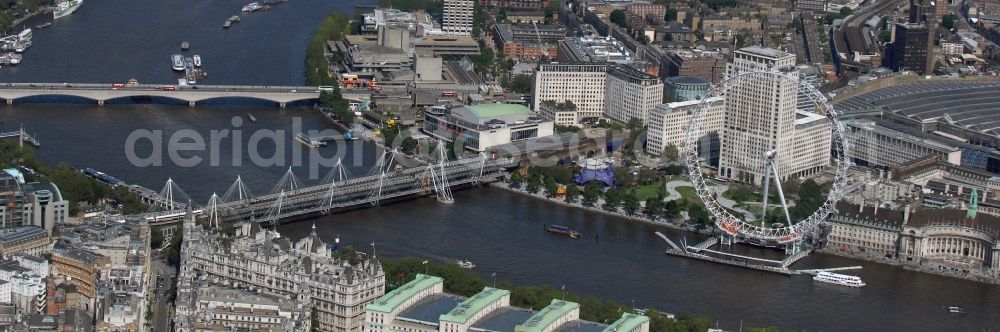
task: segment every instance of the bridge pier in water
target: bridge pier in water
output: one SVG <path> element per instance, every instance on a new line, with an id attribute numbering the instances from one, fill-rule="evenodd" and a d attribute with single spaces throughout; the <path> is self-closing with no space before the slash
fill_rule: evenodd
<path id="1" fill-rule="evenodd" d="M 97 102 L 98 106 L 103 106 L 105 105 L 105 101 L 103 100 L 98 100 Z"/>
<path id="2" fill-rule="evenodd" d="M 6 99 L 7 106 L 8 105 L 13 105 L 13 99 Z"/>
<path id="3" fill-rule="evenodd" d="M 278 105 L 280 109 L 285 109 L 287 105 L 287 103 L 285 102 L 279 102 Z"/>
<path id="4" fill-rule="evenodd" d="M 196 102 L 194 101 L 189 101 L 188 104 L 189 107 L 194 107 L 196 106 Z"/>

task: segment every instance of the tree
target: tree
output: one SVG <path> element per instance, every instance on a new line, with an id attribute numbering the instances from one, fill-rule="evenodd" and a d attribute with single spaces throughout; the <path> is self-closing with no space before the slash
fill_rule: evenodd
<path id="1" fill-rule="evenodd" d="M 671 21 L 675 21 L 677 20 L 678 12 L 677 10 L 673 8 L 669 8 L 666 13 L 665 17 L 665 21 L 669 22 Z"/>
<path id="2" fill-rule="evenodd" d="M 612 188 L 605 191 L 604 196 L 605 203 L 604 205 L 605 209 L 610 210 L 615 210 L 622 204 L 623 194 L 622 189 L 616 188 Z"/>
<path id="3" fill-rule="evenodd" d="M 942 26 L 948 29 L 952 29 L 958 17 L 957 15 L 949 13 L 943 16 L 942 17 Z"/>
<path id="4" fill-rule="evenodd" d="M 639 171 L 638 177 L 638 181 L 639 185 L 647 185 L 657 181 L 658 180 L 656 171 L 650 168 L 643 167 Z"/>
<path id="5" fill-rule="evenodd" d="M 591 206 L 597 203 L 602 194 L 604 189 L 602 185 L 597 182 L 593 181 L 586 184 L 584 188 L 583 196 L 585 205 Z"/>
<path id="6" fill-rule="evenodd" d="M 555 197 L 558 189 L 558 185 L 552 177 L 545 177 L 544 180 L 544 185 L 547 197 Z"/>
<path id="7" fill-rule="evenodd" d="M 544 13 L 546 17 L 546 20 L 554 14 L 560 12 L 561 10 L 562 1 L 560 0 L 552 0 L 554 1 L 549 1 L 547 6 L 544 9 Z"/>
<path id="8" fill-rule="evenodd" d="M 317 308 L 313 307 L 311 312 L 310 319 L 311 330 L 312 332 L 316 332 L 320 331 L 319 329 L 319 325 L 320 323 L 318 317 L 318 313 Z"/>
<path id="9" fill-rule="evenodd" d="M 407 136 L 403 140 L 401 144 L 402 151 L 407 154 L 411 154 L 416 151 L 417 143 L 417 141 L 411 137 Z"/>
<path id="10" fill-rule="evenodd" d="M 576 201 L 576 197 L 580 195 L 579 189 L 577 185 L 572 183 L 566 186 L 565 201 L 565 202 L 569 203 L 573 203 Z"/>
<path id="11" fill-rule="evenodd" d="M 520 93 L 524 94 L 531 93 L 533 80 L 531 76 L 523 74 L 518 74 L 513 77 L 506 86 L 506 89 L 512 92 Z"/>
<path id="12" fill-rule="evenodd" d="M 547 177 L 552 177 L 557 183 L 562 184 L 568 184 L 572 182 L 573 175 L 573 171 L 567 167 L 557 166 L 553 166 L 544 168 L 543 174 Z"/>
<path id="13" fill-rule="evenodd" d="M 150 240 L 151 242 L 150 246 L 154 249 L 159 249 L 162 245 L 164 238 L 161 228 L 151 228 Z"/>
<path id="14" fill-rule="evenodd" d="M 706 225 L 710 222 L 710 218 L 708 213 L 706 209 L 700 204 L 695 202 L 691 202 L 688 206 L 688 214 L 691 220 L 700 225 Z"/>
<path id="15" fill-rule="evenodd" d="M 540 176 L 536 174 L 533 174 L 529 175 L 527 187 L 528 192 L 533 194 L 538 192 L 540 188 L 541 190 L 542 185 L 542 181 Z"/>
<path id="16" fill-rule="evenodd" d="M 668 143 L 664 148 L 661 154 L 661 158 L 665 159 L 668 161 L 677 161 L 679 158 L 679 152 L 677 146 L 673 143 Z"/>
<path id="17" fill-rule="evenodd" d="M 614 169 L 614 173 L 613 178 L 616 186 L 627 187 L 635 185 L 635 177 L 630 170 L 626 167 L 621 167 Z"/>
<path id="18" fill-rule="evenodd" d="M 671 176 L 679 175 L 683 174 L 685 170 L 686 170 L 684 166 L 676 165 L 669 165 L 663 169 L 667 175 L 673 175 Z"/>
<path id="19" fill-rule="evenodd" d="M 738 48 L 742 48 L 746 46 L 747 45 L 746 36 L 741 33 L 736 35 L 736 47 Z"/>
<path id="20" fill-rule="evenodd" d="M 625 12 L 620 9 L 616 9 L 611 12 L 610 17 L 611 22 L 616 24 L 621 27 L 626 28 L 629 26 L 627 24 Z"/>
<path id="21" fill-rule="evenodd" d="M 664 210 L 664 204 L 661 197 L 657 197 L 646 199 L 645 206 L 645 212 L 647 216 L 651 219 L 655 219 L 663 214 Z"/>
<path id="22" fill-rule="evenodd" d="M 853 13 L 853 9 L 849 8 L 851 7 L 842 7 L 839 12 L 841 16 L 841 17 L 845 17 L 849 16 Z"/>
<path id="23" fill-rule="evenodd" d="M 677 200 L 673 200 L 665 203 L 664 205 L 663 214 L 665 217 L 672 218 L 678 214 L 682 210 Z"/>
<path id="24" fill-rule="evenodd" d="M 825 17 L 825 20 L 827 24 L 832 24 L 835 20 L 843 18 L 843 17 L 844 16 L 839 13 L 827 13 Z"/>
<path id="25" fill-rule="evenodd" d="M 178 267 L 180 262 L 180 252 L 181 246 L 183 239 L 183 231 L 178 231 L 173 233 L 169 246 L 164 254 L 167 264 L 174 267 Z"/>
<path id="26" fill-rule="evenodd" d="M 510 188 L 519 188 L 522 186 L 524 179 L 522 175 L 517 171 L 515 171 L 511 173 L 509 183 L 510 184 Z"/>
<path id="27" fill-rule="evenodd" d="M 632 215 L 637 212 L 641 208 L 641 204 L 636 194 L 635 190 L 630 190 L 623 195 L 622 200 L 622 205 L 625 211 L 628 215 Z"/>

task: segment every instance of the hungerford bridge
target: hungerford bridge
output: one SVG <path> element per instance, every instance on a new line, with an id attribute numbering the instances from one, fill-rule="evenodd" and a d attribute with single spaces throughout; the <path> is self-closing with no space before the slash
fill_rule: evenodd
<path id="1" fill-rule="evenodd" d="M 193 213 L 207 219 L 215 226 L 225 223 L 239 223 L 253 221 L 274 225 L 283 221 L 376 205 L 380 203 L 402 200 L 414 197 L 435 196 L 440 202 L 454 203 L 450 187 L 475 185 L 494 181 L 502 176 L 506 169 L 517 166 L 516 158 L 492 158 L 484 153 L 478 157 L 447 161 L 444 157 L 444 144 L 439 144 L 436 150 L 440 155 L 436 162 L 428 163 L 418 167 L 404 168 L 395 161 L 396 151 L 385 151 L 369 175 L 351 178 L 340 161 L 317 186 L 299 187 L 299 182 L 290 169 L 269 194 L 255 197 L 246 187 L 240 178 L 221 196 L 213 194 L 206 205 L 197 208 L 192 207 Z M 104 221 L 148 222 L 152 226 L 171 225 L 182 219 L 187 212 L 188 203 L 181 202 L 183 193 L 172 180 L 168 180 L 166 185 L 155 199 L 143 200 L 162 211 L 134 215 L 102 217 Z"/>

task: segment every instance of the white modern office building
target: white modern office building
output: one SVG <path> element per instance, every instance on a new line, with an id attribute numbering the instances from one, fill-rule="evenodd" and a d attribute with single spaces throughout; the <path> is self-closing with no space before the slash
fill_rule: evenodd
<path id="1" fill-rule="evenodd" d="M 776 150 L 775 165 L 782 180 L 810 173 L 829 164 L 829 128 L 807 112 L 796 113 L 797 97 L 797 81 L 767 76 L 754 78 L 733 86 L 726 93 L 726 115 L 719 162 L 720 175 L 748 183 L 761 184 L 764 179 L 765 153 Z M 727 65 L 727 74 L 731 77 L 754 70 L 778 69 L 794 77 L 799 77 L 795 67 L 795 56 L 778 50 L 753 46 L 735 51 L 732 62 Z M 815 154 L 825 146 L 827 152 Z M 803 149 L 799 143 L 809 145 Z M 796 134 L 796 129 L 804 131 Z"/>
<path id="2" fill-rule="evenodd" d="M 692 112 L 704 105 L 702 120 L 697 131 L 702 135 L 699 139 L 699 152 L 710 166 L 717 166 L 718 158 L 718 144 L 725 121 L 725 97 L 712 97 L 705 100 L 695 100 L 669 103 L 658 105 L 650 112 L 647 132 L 646 151 L 653 155 L 661 155 L 666 147 L 671 144 L 677 147 L 679 153 L 683 153 L 687 140 L 687 130 L 692 116 Z"/>
<path id="3" fill-rule="evenodd" d="M 549 64 L 540 64 L 536 71 L 534 89 L 533 110 L 541 112 L 541 104 L 545 101 L 553 101 L 559 103 L 570 101 L 576 106 L 577 112 L 576 125 L 591 118 L 595 120 L 603 117 L 605 105 L 607 70 L 608 65 L 603 63 L 551 63 Z"/>
<path id="4" fill-rule="evenodd" d="M 615 65 L 608 68 L 608 77 L 606 81 L 606 92 L 604 114 L 607 118 L 623 123 L 627 123 L 633 119 L 640 119 L 643 123 L 647 123 L 650 111 L 663 102 L 663 84 L 658 77 L 652 76 L 628 66 L 622 65 Z"/>

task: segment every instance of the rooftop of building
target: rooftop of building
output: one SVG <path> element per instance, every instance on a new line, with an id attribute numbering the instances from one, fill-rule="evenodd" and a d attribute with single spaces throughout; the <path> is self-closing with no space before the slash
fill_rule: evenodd
<path id="1" fill-rule="evenodd" d="M 669 77 L 665 79 L 665 83 L 670 84 L 696 85 L 711 85 L 711 83 L 703 79 L 698 77 L 686 76 L 675 76 L 673 77 Z"/>
<path id="2" fill-rule="evenodd" d="M 47 238 L 48 234 L 46 230 L 37 226 L 21 226 L 19 227 L 6 228 L 0 229 L 0 243 L 4 243 L 8 245 L 15 243 L 19 243 L 27 241 L 31 241 L 40 239 Z"/>
<path id="3" fill-rule="evenodd" d="M 264 293 L 259 293 L 213 285 L 211 286 L 201 287 L 197 289 L 197 301 L 224 303 L 233 303 L 274 306 L 279 307 L 290 307 L 291 300 L 275 295 Z"/>
<path id="4" fill-rule="evenodd" d="M 941 137 L 936 137 L 916 129 L 901 125 L 889 123 L 884 121 L 864 122 L 859 121 L 848 124 L 851 126 L 858 127 L 898 139 L 905 140 L 915 143 L 919 143 L 928 146 L 947 151 L 958 151 L 956 145 L 961 142 L 954 141 L 945 143 L 945 139 Z"/>
<path id="5" fill-rule="evenodd" d="M 365 309 L 387 313 L 391 312 L 401 305 L 401 304 L 414 296 L 418 293 L 443 282 L 443 278 L 421 274 L 418 274 L 415 279 L 387 293 L 375 301 L 367 305 Z"/>
<path id="6" fill-rule="evenodd" d="M 842 217 L 858 220 L 873 222 L 888 223 L 897 226 L 902 226 L 904 219 L 904 212 L 887 209 L 880 209 L 873 206 L 853 204 L 841 201 L 836 204 L 836 214 Z"/>
<path id="7" fill-rule="evenodd" d="M 519 16 L 543 16 L 546 14 L 542 11 L 508 11 L 506 15 L 508 16 L 506 17 Z"/>
<path id="8" fill-rule="evenodd" d="M 717 96 L 715 97 L 711 97 L 705 100 L 690 100 L 686 101 L 674 102 L 663 104 L 657 105 L 654 110 L 655 111 L 669 113 L 681 111 L 686 112 L 696 106 L 704 102 L 707 105 L 711 105 L 715 103 L 724 101 L 726 98 Z"/>
<path id="9" fill-rule="evenodd" d="M 94 266 L 101 256 L 95 253 L 74 247 L 64 246 L 57 243 L 53 250 L 53 254 L 85 263 L 87 265 Z"/>
<path id="10" fill-rule="evenodd" d="M 789 56 L 793 56 L 786 52 L 771 48 L 764 47 L 758 46 L 749 46 L 739 49 L 740 53 L 741 52 L 749 53 L 761 56 L 772 58 L 781 58 Z"/>
<path id="11" fill-rule="evenodd" d="M 463 298 L 455 295 L 440 293 L 442 294 L 433 294 L 410 306 L 398 314 L 398 317 L 402 317 L 427 322 L 436 322 L 441 317 L 461 302 Z"/>
<path id="12" fill-rule="evenodd" d="M 639 315 L 631 313 L 624 313 L 621 318 L 620 318 L 610 325 L 606 327 L 604 331 L 608 332 L 621 331 L 633 331 L 640 326 L 646 322 L 650 321 L 649 317 L 643 315 Z"/>
<path id="13" fill-rule="evenodd" d="M 553 330 L 553 332 L 603 332 L 607 330 L 607 326 L 602 324 L 581 320 L 574 320 L 566 323 L 561 326 L 557 329 Z M 625 331 L 630 331 L 628 330 L 622 330 Z"/>
<path id="14" fill-rule="evenodd" d="M 464 126 L 482 129 L 487 127 L 498 128 L 506 126 L 530 123 L 539 123 L 545 120 L 523 105 L 517 104 L 511 104 L 493 103 L 491 104 L 468 105 L 449 108 L 443 108 L 444 113 L 435 113 L 427 112 L 428 115 L 438 116 L 447 115 Z"/>
<path id="15" fill-rule="evenodd" d="M 51 195 L 50 202 L 58 202 L 63 200 L 59 189 L 54 183 L 50 182 L 33 182 L 29 183 L 25 183 L 23 187 L 26 193 L 37 193 L 43 191 L 48 191 Z"/>
<path id="16" fill-rule="evenodd" d="M 795 110 L 796 116 L 794 123 L 795 126 L 804 126 L 813 124 L 817 122 L 824 122 L 827 120 L 825 116 L 820 115 L 813 112 L 801 110 Z"/>
<path id="17" fill-rule="evenodd" d="M 488 305 L 497 301 L 505 296 L 509 296 L 510 292 L 506 290 L 487 287 L 484 290 L 471 297 L 467 298 L 448 312 L 440 316 L 441 321 L 455 322 L 465 324 L 474 315 L 481 311 Z"/>
<path id="18" fill-rule="evenodd" d="M 575 310 L 579 309 L 579 304 L 572 302 L 561 300 L 553 299 L 551 303 L 540 311 L 535 314 L 522 324 L 516 325 L 515 332 L 541 332 L 546 330 L 557 320 Z"/>
<path id="19" fill-rule="evenodd" d="M 485 104 L 466 106 L 464 107 L 468 110 L 476 117 L 480 119 L 490 119 L 521 115 L 531 115 L 534 113 L 524 105 L 492 103 L 494 104 Z"/>
<path id="20" fill-rule="evenodd" d="M 966 129 L 1000 137 L 1000 94 L 996 93 L 1000 87 L 1000 83 L 994 82 L 987 83 L 965 82 L 939 82 L 937 83 L 918 83 L 894 85 L 852 97 L 839 102 L 835 105 L 838 110 L 848 113 L 864 111 L 868 109 L 881 109 L 920 122 L 936 121 L 940 119 Z"/>
<path id="21" fill-rule="evenodd" d="M 595 62 L 613 62 L 626 63 L 632 60 L 632 52 L 626 48 L 624 44 L 617 40 L 611 37 L 587 36 L 573 38 L 567 37 L 563 42 L 572 54 L 566 54 L 578 61 Z"/>
<path id="22" fill-rule="evenodd" d="M 442 36 L 426 36 L 415 41 L 415 44 L 419 46 L 427 46 L 431 47 L 438 46 L 451 46 L 474 47 L 478 48 L 478 42 L 471 37 L 463 36 Z"/>
<path id="23" fill-rule="evenodd" d="M 516 326 L 528 320 L 535 313 L 526 309 L 511 307 L 503 307 L 474 323 L 473 327 L 476 328 L 491 331 L 513 331 Z"/>

